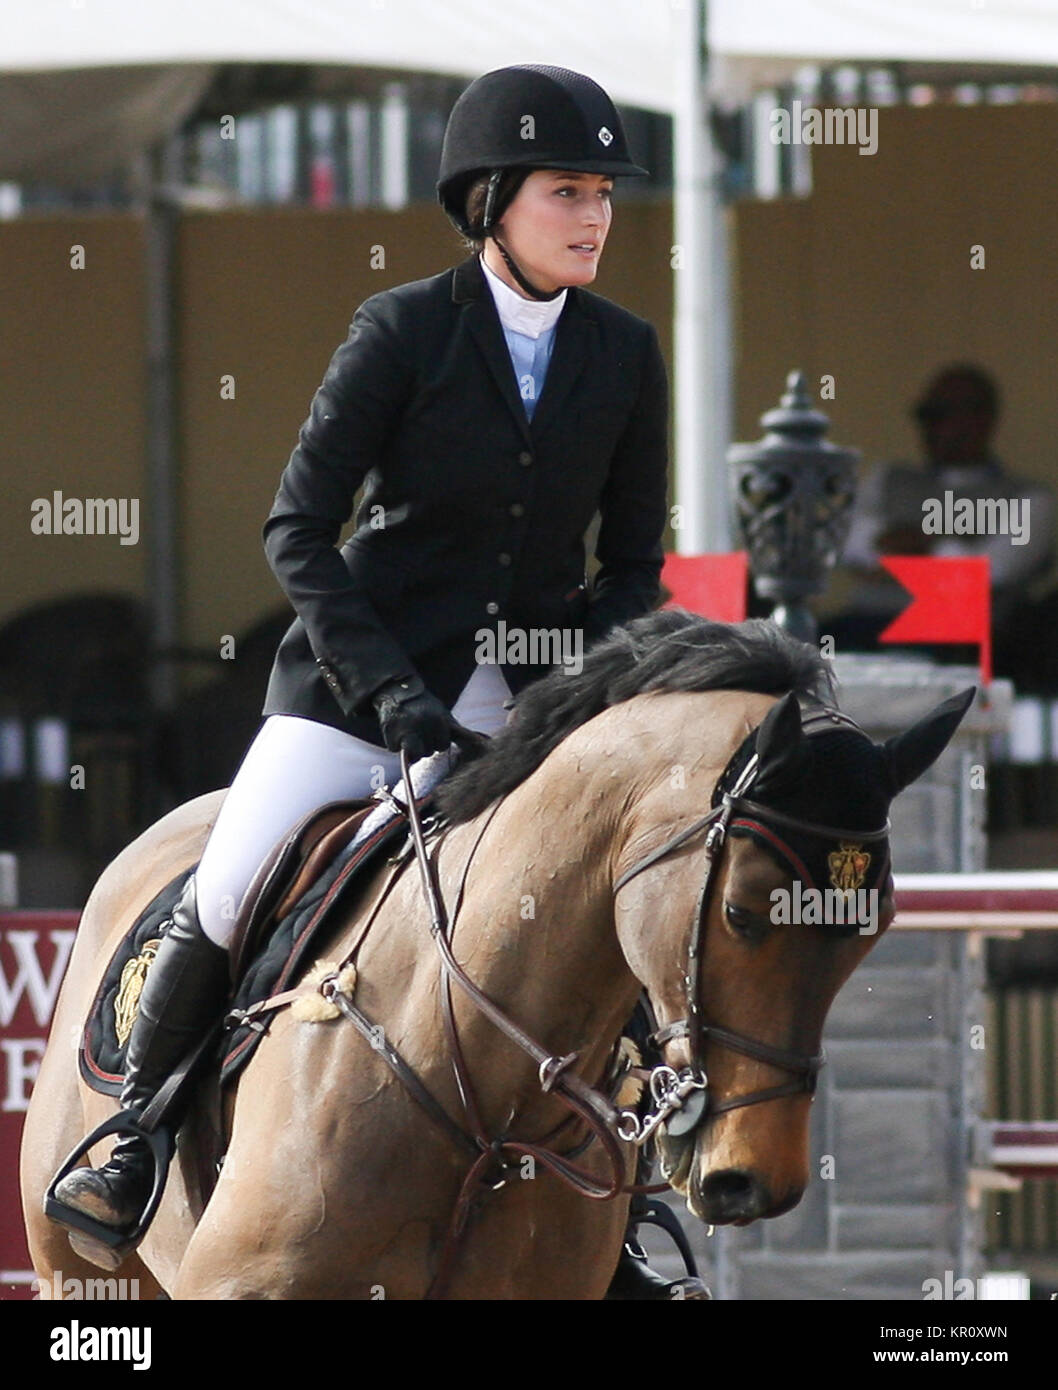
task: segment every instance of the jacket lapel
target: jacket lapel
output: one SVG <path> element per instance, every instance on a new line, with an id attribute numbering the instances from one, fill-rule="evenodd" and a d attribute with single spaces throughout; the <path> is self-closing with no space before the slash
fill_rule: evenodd
<path id="1" fill-rule="evenodd" d="M 589 332 L 588 323 L 594 323 L 594 315 L 576 287 L 570 287 L 565 305 L 556 325 L 556 334 L 545 382 L 531 422 L 526 415 L 506 340 L 492 294 L 485 281 L 476 254 L 454 268 L 452 301 L 463 304 L 465 321 L 517 425 L 527 442 L 533 443 L 556 415 L 571 389 L 584 369 L 590 348 L 595 346 L 594 335 Z"/>

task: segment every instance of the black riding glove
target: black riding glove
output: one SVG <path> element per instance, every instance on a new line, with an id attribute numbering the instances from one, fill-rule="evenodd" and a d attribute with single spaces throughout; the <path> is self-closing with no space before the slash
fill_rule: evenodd
<path id="1" fill-rule="evenodd" d="M 442 702 L 425 687 L 420 677 L 416 675 L 390 681 L 374 693 L 372 700 L 387 749 L 395 751 L 405 748 L 411 762 L 438 751 L 447 750 L 461 729 Z"/>

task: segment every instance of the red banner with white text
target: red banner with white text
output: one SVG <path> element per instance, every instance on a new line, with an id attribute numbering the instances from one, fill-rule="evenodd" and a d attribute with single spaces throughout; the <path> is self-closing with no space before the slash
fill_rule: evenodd
<path id="1" fill-rule="evenodd" d="M 0 913 L 0 1299 L 31 1298 L 34 1292 L 24 1229 L 19 1184 L 19 1154 L 24 1117 L 45 1047 L 57 998 L 73 945 L 78 919 L 77 912 L 13 911 Z"/>

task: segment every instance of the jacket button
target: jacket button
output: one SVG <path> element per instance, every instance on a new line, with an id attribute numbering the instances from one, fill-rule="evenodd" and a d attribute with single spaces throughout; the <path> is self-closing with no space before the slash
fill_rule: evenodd
<path id="1" fill-rule="evenodd" d="M 533 460 L 533 456 L 531 452 L 527 451 L 522 451 L 518 457 L 518 462 L 523 466 L 528 466 L 532 464 Z"/>
<path id="2" fill-rule="evenodd" d="M 486 612 L 490 615 L 496 615 L 499 611 L 499 604 L 493 601 L 491 601 L 486 604 Z"/>
<path id="3" fill-rule="evenodd" d="M 515 502 L 509 508 L 509 514 L 514 517 L 520 517 L 524 514 L 525 508 L 521 503 Z"/>
<path id="4" fill-rule="evenodd" d="M 511 554 L 502 551 L 497 557 L 498 563 L 502 566 L 509 566 L 511 563 Z"/>

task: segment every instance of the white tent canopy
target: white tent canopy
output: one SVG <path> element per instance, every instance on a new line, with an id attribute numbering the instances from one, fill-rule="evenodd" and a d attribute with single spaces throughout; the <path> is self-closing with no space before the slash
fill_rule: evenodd
<path id="1" fill-rule="evenodd" d="M 710 39 L 719 51 L 732 55 L 771 55 L 805 60 L 853 58 L 868 60 L 944 61 L 1002 63 L 1058 61 L 1058 31 L 1054 24 L 1058 9 L 1054 0 L 793 0 L 714 0 L 708 5 Z"/>
<path id="2" fill-rule="evenodd" d="M 448 4 L 430 0 L 226 0 L 182 0 L 179 5 L 142 4 L 142 0 L 39 0 L 33 5 L 4 0 L 0 69 L 29 71 L 168 63 L 215 64 L 229 62 L 307 63 L 472 75 L 513 62 L 561 62 L 562 66 L 603 74 L 618 100 L 660 110 L 670 109 L 669 79 L 672 21 L 668 0 L 578 0 L 571 4 L 547 0 L 529 5 L 497 5 L 494 0 L 462 0 Z"/>
<path id="3" fill-rule="evenodd" d="M 987 79 L 1002 70 L 1028 66 L 1039 70 L 1058 67 L 1058 0 L 795 0 L 712 0 L 707 4 L 709 51 L 722 61 L 723 85 L 732 96 L 785 81 L 802 65 L 849 62 L 886 64 L 895 62 L 907 71 L 957 69 L 962 80 Z"/>
<path id="4" fill-rule="evenodd" d="M 454 5 L 425 0 L 184 0 L 178 5 L 143 4 L 143 0 L 36 0 L 34 4 L 0 0 L 0 179 L 85 182 L 121 167 L 135 152 L 155 143 L 182 122 L 223 64 L 275 64 L 326 69 L 332 88 L 346 68 L 350 90 L 374 77 L 421 72 L 469 79 L 494 68 L 517 62 L 555 63 L 592 74 L 620 103 L 667 112 L 672 106 L 673 16 L 667 5 L 625 0 L 580 0 L 573 4 L 496 5 L 493 0 L 459 0 Z"/>
<path id="5" fill-rule="evenodd" d="M 675 114 L 680 98 L 690 0 L 538 0 L 530 6 L 497 5 L 494 0 L 186 0 L 177 5 L 146 4 L 137 0 L 0 0 L 0 179 L 86 182 L 120 166 L 183 122 L 221 65 L 267 63 L 393 75 L 422 72 L 468 78 L 511 62 L 552 62 L 593 75 L 619 103 Z M 1005 67 L 1058 68 L 1058 0 L 938 0 L 705 0 L 708 48 L 715 61 L 712 90 L 732 100 L 787 78 L 802 64 L 869 61 L 931 66 L 957 64 L 994 72 Z"/>
<path id="6" fill-rule="evenodd" d="M 730 418 L 730 344 L 727 263 L 716 151 L 709 135 L 708 98 L 734 103 L 789 78 L 804 64 L 898 64 L 906 80 L 929 80 L 931 74 L 986 81 L 1058 70 L 1058 0 L 580 0 L 537 0 L 531 5 L 498 5 L 492 0 L 193 0 L 165 6 L 129 0 L 0 0 L 0 180 L 84 184 L 117 171 L 183 124 L 226 65 L 311 68 L 310 90 L 355 94 L 414 72 L 466 79 L 514 62 L 553 63 L 592 75 L 619 103 L 673 115 L 675 134 L 675 236 L 689 269 L 675 278 L 677 493 L 689 521 L 679 535 L 681 550 L 725 549 L 724 458 Z M 151 403 L 152 453 L 160 494 L 173 488 L 165 393 Z M 170 564 L 162 546 L 154 574 L 161 586 Z M 161 322 L 161 298 L 151 299 Z M 154 349 L 159 369 L 166 352 Z"/>

